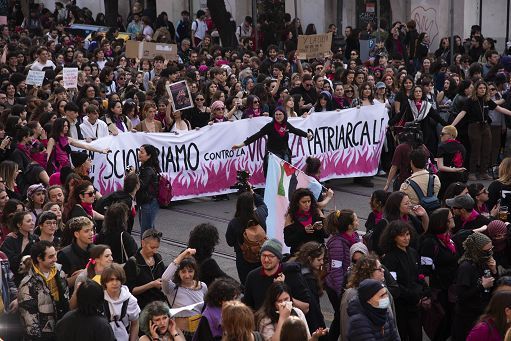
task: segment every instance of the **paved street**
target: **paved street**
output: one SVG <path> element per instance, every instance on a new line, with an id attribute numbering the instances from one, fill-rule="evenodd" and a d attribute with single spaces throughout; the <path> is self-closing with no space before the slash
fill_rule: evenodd
<path id="1" fill-rule="evenodd" d="M 235 213 L 236 195 L 232 194 L 229 201 L 214 202 L 209 198 L 200 198 L 192 200 L 180 201 L 173 204 L 171 209 L 160 210 L 156 222 L 157 228 L 163 232 L 163 240 L 160 251 L 167 265 L 173 258 L 186 247 L 189 233 L 195 225 L 205 222 L 210 222 L 218 228 L 220 236 L 220 242 L 216 250 L 214 257 L 225 272 L 237 279 L 237 273 L 235 265 L 234 252 L 232 248 L 228 246 L 225 240 L 225 233 L 228 223 Z M 367 188 L 354 184 L 351 179 L 342 179 L 329 181 L 326 185 L 335 191 L 335 196 L 326 210 L 330 211 L 335 209 L 348 208 L 354 209 L 360 219 L 360 231 L 363 232 L 366 219 L 370 212 L 369 203 L 370 196 L 374 190 L 383 188 L 386 178 L 374 177 L 375 188 Z M 325 318 L 329 325 L 333 317 L 333 311 L 326 294 L 322 296 L 321 305 Z M 134 229 L 137 241 L 139 237 L 137 224 Z M 484 185 L 490 185 L 487 180 Z"/>

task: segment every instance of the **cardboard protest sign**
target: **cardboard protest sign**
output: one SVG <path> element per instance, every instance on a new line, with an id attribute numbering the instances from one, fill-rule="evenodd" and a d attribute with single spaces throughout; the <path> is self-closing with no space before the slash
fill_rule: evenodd
<path id="1" fill-rule="evenodd" d="M 131 40 L 126 41 L 126 56 L 129 58 L 150 59 L 154 59 L 155 56 L 160 55 L 169 60 L 178 61 L 177 44 L 172 44 L 156 43 L 143 41 L 143 42 Z"/>
<path id="2" fill-rule="evenodd" d="M 78 68 L 63 68 L 63 74 L 64 88 L 67 89 L 73 88 L 77 88 L 78 74 Z"/>
<path id="3" fill-rule="evenodd" d="M 324 34 L 308 35 L 298 35 L 298 45 L 296 53 L 298 59 L 302 59 L 323 58 L 327 54 L 331 53 L 332 37 L 332 32 Z"/>
<path id="4" fill-rule="evenodd" d="M 172 103 L 173 110 L 176 111 L 187 109 L 193 107 L 193 103 L 190 91 L 186 82 L 187 81 L 181 81 L 166 86 L 166 88 Z"/>
<path id="5" fill-rule="evenodd" d="M 29 70 L 25 83 L 28 85 L 38 86 L 42 86 L 45 76 L 45 71 L 43 71 Z"/>

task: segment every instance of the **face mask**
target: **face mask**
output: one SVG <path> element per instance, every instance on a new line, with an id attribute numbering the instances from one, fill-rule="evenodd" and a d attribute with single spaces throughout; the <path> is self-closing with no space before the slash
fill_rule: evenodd
<path id="1" fill-rule="evenodd" d="M 383 309 L 387 309 L 389 307 L 390 303 L 390 299 L 389 297 L 385 297 L 385 298 L 380 299 L 378 303 L 378 308 Z"/>
<path id="2" fill-rule="evenodd" d="M 493 251 L 491 250 L 487 250 L 489 251 L 482 251 L 481 259 L 485 260 L 489 260 L 493 255 Z"/>

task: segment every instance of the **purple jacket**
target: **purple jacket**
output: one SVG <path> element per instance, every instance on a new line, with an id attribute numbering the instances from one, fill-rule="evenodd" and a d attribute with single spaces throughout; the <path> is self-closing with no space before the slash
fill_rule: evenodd
<path id="1" fill-rule="evenodd" d="M 329 263 L 328 266 L 328 273 L 326 277 L 326 282 L 327 286 L 334 290 L 340 296 L 347 271 L 351 261 L 349 251 L 351 246 L 349 241 L 344 238 L 339 234 L 335 234 L 330 237 L 326 244 L 328 252 Z M 357 242 L 361 240 L 356 233 L 357 238 Z"/>
<path id="2" fill-rule="evenodd" d="M 472 329 L 467 337 L 466 341 L 482 341 L 480 340 L 489 341 L 500 341 L 504 338 L 499 333 L 492 319 L 477 323 Z"/>

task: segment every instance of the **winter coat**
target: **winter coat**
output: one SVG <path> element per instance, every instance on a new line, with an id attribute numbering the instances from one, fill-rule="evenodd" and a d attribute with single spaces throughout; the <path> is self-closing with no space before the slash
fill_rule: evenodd
<path id="1" fill-rule="evenodd" d="M 65 274 L 61 269 L 60 265 L 56 263 L 55 272 L 55 277 L 60 301 L 56 302 L 51 295 L 50 289 L 41 275 L 36 273 L 35 269 L 32 267 L 22 281 L 19 288 L 18 297 L 19 312 L 23 323 L 25 327 L 25 340 L 52 340 L 55 336 L 55 328 L 56 322 L 69 310 L 69 292 Z"/>
<path id="2" fill-rule="evenodd" d="M 329 263 L 328 267 L 329 271 L 326 277 L 326 285 L 335 291 L 339 297 L 340 297 L 348 268 L 351 263 L 350 254 L 350 245 L 348 240 L 347 240 L 339 234 L 335 234 L 327 241 L 326 246 L 327 246 Z M 361 240 L 356 234 L 357 242 Z"/>
<path id="3" fill-rule="evenodd" d="M 371 320 L 367 316 L 357 296 L 349 303 L 348 310 L 349 321 L 348 332 L 348 341 L 374 341 L 378 340 L 387 341 L 399 341 L 401 340 L 394 320 L 387 311 L 387 319 L 383 327 L 375 326 Z"/>
<path id="4" fill-rule="evenodd" d="M 136 199 L 137 205 L 141 205 L 150 203 L 153 199 L 157 198 L 159 189 L 159 179 L 157 174 L 154 168 L 147 166 L 142 165 L 140 168 L 139 173 L 140 187 L 136 195 Z"/>
<path id="5" fill-rule="evenodd" d="M 56 341 L 63 341 L 71 340 L 76 341 L 116 341 L 111 327 L 105 317 L 100 315 L 92 316 L 88 316 L 84 315 L 77 310 L 74 310 L 67 313 L 62 319 L 57 322 L 56 329 Z M 77 326 L 85 326 L 81 328 L 77 328 Z"/>
<path id="6" fill-rule="evenodd" d="M 23 277 L 18 272 L 19 267 L 22 257 L 26 255 L 30 255 L 30 251 L 33 244 L 38 241 L 38 236 L 31 234 L 29 236 L 29 241 L 24 250 L 22 250 L 23 236 L 20 232 L 16 232 L 16 237 L 10 236 L 6 237 L 5 241 L 1 244 L 0 250 L 5 253 L 9 261 L 12 272 L 14 275 L 15 282 L 18 286 Z"/>
<path id="7" fill-rule="evenodd" d="M 482 341 L 480 340 L 489 341 L 499 341 L 503 340 L 503 335 L 501 336 L 495 325 L 494 321 L 491 319 L 489 319 L 484 321 L 477 323 L 472 329 L 467 337 L 466 341 Z"/>

